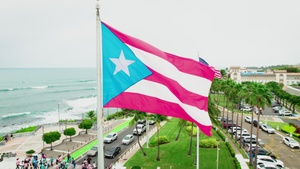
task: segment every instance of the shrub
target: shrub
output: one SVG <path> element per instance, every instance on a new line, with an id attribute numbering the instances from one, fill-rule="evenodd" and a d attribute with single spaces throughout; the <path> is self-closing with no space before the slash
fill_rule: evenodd
<path id="1" fill-rule="evenodd" d="M 200 140 L 200 144 L 199 142 L 200 147 L 205 148 L 216 148 L 219 144 L 219 142 L 214 138 L 208 138 L 210 139 L 206 139 Z"/>
<path id="2" fill-rule="evenodd" d="M 282 127 L 281 130 L 286 133 L 293 133 L 297 130 L 296 129 L 293 125 L 286 125 Z"/>
<path id="3" fill-rule="evenodd" d="M 192 128 L 191 124 L 190 126 L 186 126 L 186 129 L 190 136 L 191 134 L 192 133 L 193 136 L 196 136 L 197 132 L 197 129 L 194 125 L 193 130 L 193 132 L 192 132 L 191 132 Z"/>
<path id="4" fill-rule="evenodd" d="M 232 157 L 235 157 L 235 152 L 231 146 L 227 141 L 226 144 L 226 145 Z"/>
<path id="5" fill-rule="evenodd" d="M 160 145 L 169 143 L 170 141 L 167 136 L 160 136 L 159 139 L 159 143 Z M 150 148 L 151 147 L 157 146 L 158 142 L 158 138 L 157 137 L 153 140 L 155 141 L 150 141 L 149 144 Z"/>
<path id="6" fill-rule="evenodd" d="M 220 136 L 223 141 L 225 141 L 226 138 L 225 137 L 220 130 L 217 130 L 217 134 Z"/>
<path id="7" fill-rule="evenodd" d="M 239 162 L 235 156 L 233 159 L 233 160 L 235 164 L 236 168 L 237 169 L 241 169 L 241 166 Z"/>
<path id="8" fill-rule="evenodd" d="M 25 152 L 27 153 L 25 154 L 32 154 L 36 152 L 33 150 L 29 150 Z"/>
<path id="9" fill-rule="evenodd" d="M 30 127 L 22 128 L 19 130 L 18 130 L 15 132 L 13 133 L 18 133 L 31 132 L 35 130 L 38 126 L 28 126 Z"/>
<path id="10" fill-rule="evenodd" d="M 141 166 L 132 166 L 131 169 L 141 169 Z"/>
<path id="11" fill-rule="evenodd" d="M 3 141 L 3 136 L 0 136 L 0 141 Z"/>

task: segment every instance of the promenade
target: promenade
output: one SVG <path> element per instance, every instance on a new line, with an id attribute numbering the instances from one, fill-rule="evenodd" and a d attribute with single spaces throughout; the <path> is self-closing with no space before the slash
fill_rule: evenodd
<path id="1" fill-rule="evenodd" d="M 34 135 L 18 137 L 9 140 L 4 146 L 0 146 L 0 153 L 6 153 L 10 152 L 12 153 L 16 153 L 16 157 L 11 157 L 7 158 L 5 157 L 1 163 L 0 161 L 0 169 L 15 169 L 16 167 L 15 162 L 18 157 L 21 161 L 26 158 L 26 151 L 31 150 L 35 150 L 36 154 L 38 154 L 40 159 L 40 153 L 43 149 L 43 151 L 47 156 L 47 158 L 53 157 L 55 160 L 59 155 L 66 156 L 69 152 L 70 154 L 83 146 L 96 139 L 96 130 L 92 129 L 88 130 L 88 134 L 85 134 L 85 131 L 78 128 L 78 125 L 73 124 L 75 125 L 60 126 L 61 130 L 67 127 L 67 128 L 74 127 L 76 131 L 76 136 L 72 137 L 72 142 L 69 142 L 69 138 L 65 137 L 62 133 L 60 140 L 59 140 L 52 144 L 53 149 L 54 150 L 50 151 L 50 145 L 42 142 L 42 137 L 43 133 L 54 131 L 59 131 L 59 125 L 46 125 L 37 130 Z M 126 121 L 125 119 L 116 120 L 110 121 L 104 123 L 104 133 L 108 132 L 115 127 L 122 123 Z"/>

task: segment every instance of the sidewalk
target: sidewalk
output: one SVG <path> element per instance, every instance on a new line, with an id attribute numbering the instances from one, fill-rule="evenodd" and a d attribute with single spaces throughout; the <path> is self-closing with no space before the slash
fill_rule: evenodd
<path id="1" fill-rule="evenodd" d="M 44 152 L 47 156 L 47 158 L 53 157 L 55 159 L 60 155 L 64 156 L 76 150 L 82 146 L 88 143 L 96 138 L 96 130 L 92 129 L 88 130 L 88 134 L 84 134 L 82 130 L 78 128 L 78 125 L 68 125 L 67 128 L 74 127 L 76 131 L 77 135 L 74 137 L 72 137 L 72 142 L 66 141 L 66 138 L 62 133 L 60 140 L 52 144 L 53 149 L 54 150 L 50 151 L 50 145 L 43 143 L 42 138 L 43 133 L 46 133 L 52 131 L 58 131 L 60 126 L 48 126 L 43 127 L 36 131 L 34 135 L 32 136 L 17 137 L 8 141 L 4 146 L 0 146 L 0 152 L 8 152 L 17 153 L 16 157 L 5 158 L 0 164 L 0 168 L 10 169 L 14 169 L 16 168 L 15 164 L 16 158 L 25 159 L 26 155 L 26 151 L 31 150 L 31 149 L 35 150 L 36 154 L 40 153 L 43 148 Z M 116 120 L 104 123 L 104 133 L 109 131 L 126 120 L 120 119 L 121 120 Z M 69 140 L 68 136 L 67 140 Z"/>

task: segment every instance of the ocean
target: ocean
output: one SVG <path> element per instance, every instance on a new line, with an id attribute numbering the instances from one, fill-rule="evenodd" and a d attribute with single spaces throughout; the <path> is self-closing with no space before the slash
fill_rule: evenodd
<path id="1" fill-rule="evenodd" d="M 12 132 L 25 127 L 50 123 L 56 123 L 59 119 L 82 119 L 82 116 L 87 112 L 91 110 L 96 110 L 96 68 L 2 68 L 0 71 L 0 135 Z M 104 109 L 104 115 L 106 116 L 117 111 L 117 109 Z"/>

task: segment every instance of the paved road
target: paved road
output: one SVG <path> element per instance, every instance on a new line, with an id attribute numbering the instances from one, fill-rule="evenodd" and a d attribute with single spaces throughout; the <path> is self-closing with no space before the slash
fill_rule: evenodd
<path id="1" fill-rule="evenodd" d="M 286 168 L 287 169 L 299 169 L 299 164 L 295 161 L 298 161 L 300 157 L 300 149 L 292 149 L 281 142 L 284 136 L 285 135 L 278 132 L 277 133 L 279 134 L 268 134 L 262 130 L 260 128 L 259 131 L 259 137 L 265 144 L 265 148 L 273 152 L 278 158 L 279 159 L 283 161 Z M 268 119 L 268 121 L 273 121 L 274 119 L 281 120 L 276 117 L 261 116 L 260 120 L 261 119 Z M 250 124 L 244 121 L 243 126 L 243 128 L 246 128 L 250 133 Z M 257 128 L 253 126 L 253 134 L 257 135 L 256 134 Z M 236 120 L 236 116 L 234 114 L 234 121 Z M 229 115 L 231 118 L 231 113 Z M 248 116 L 252 116 L 250 115 L 245 115 Z M 237 124 L 240 124 L 240 120 L 239 123 Z M 258 117 L 253 117 L 256 118 Z"/>
<path id="2" fill-rule="evenodd" d="M 137 143 L 137 137 L 135 134 L 134 141 L 129 145 L 123 145 L 122 143 L 122 139 L 128 134 L 132 134 L 134 127 L 129 127 L 122 131 L 123 132 L 118 133 L 118 139 L 115 141 L 109 144 L 104 144 L 105 148 L 105 150 L 113 146 L 119 146 L 121 147 L 121 151 L 114 159 L 104 158 L 104 161 L 105 165 L 103 166 L 108 166 L 108 165 L 113 163 L 118 159 L 121 154 L 125 152 L 128 148 L 130 148 L 133 143 L 134 145 L 136 141 Z M 82 164 L 83 160 L 89 158 L 85 155 L 84 157 L 78 160 L 77 161 L 77 166 L 80 166 Z M 94 162 L 95 161 L 97 166 L 98 166 L 97 159 L 97 155 L 96 157 L 92 157 L 92 162 Z M 154 125 L 149 125 L 149 129 L 151 130 L 153 126 Z M 142 136 L 146 135 L 146 133 L 145 132 Z"/>

